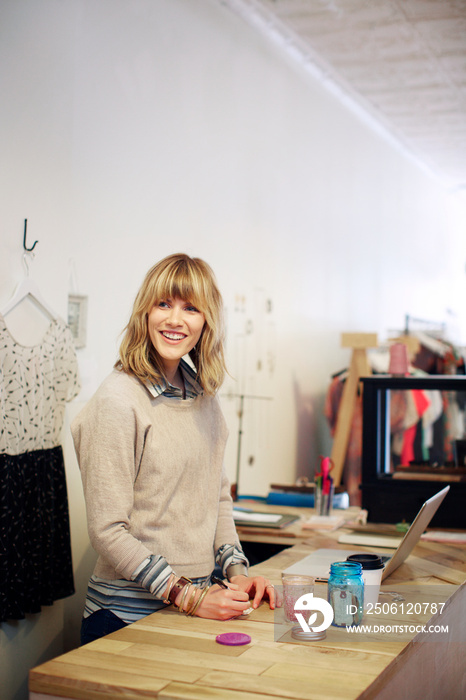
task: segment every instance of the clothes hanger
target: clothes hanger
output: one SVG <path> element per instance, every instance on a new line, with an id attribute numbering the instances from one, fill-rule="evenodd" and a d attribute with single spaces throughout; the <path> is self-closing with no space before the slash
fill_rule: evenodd
<path id="1" fill-rule="evenodd" d="M 44 299 L 41 294 L 36 283 L 29 277 L 29 268 L 27 256 L 30 255 L 38 242 L 37 240 L 29 249 L 26 244 L 27 219 L 25 219 L 23 246 L 24 251 L 23 256 L 23 260 L 26 270 L 26 276 L 18 285 L 12 297 L 3 308 L 1 312 L 4 317 L 29 296 L 52 320 L 56 320 L 58 317 L 57 313 L 52 309 Z"/>

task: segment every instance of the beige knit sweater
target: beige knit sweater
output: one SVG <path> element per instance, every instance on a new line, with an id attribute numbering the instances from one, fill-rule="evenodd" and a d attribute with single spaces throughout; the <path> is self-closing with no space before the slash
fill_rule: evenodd
<path id="1" fill-rule="evenodd" d="M 151 554 L 162 554 L 179 576 L 200 577 L 210 574 L 214 567 L 214 552 L 223 544 L 239 544 L 233 520 L 229 484 L 223 469 L 223 459 L 227 430 L 217 399 L 205 395 L 182 401 L 159 396 L 155 399 L 138 379 L 115 369 L 73 422 L 71 428 L 83 482 L 91 544 L 99 555 L 94 574 L 104 579 L 131 578 L 137 567 Z"/>

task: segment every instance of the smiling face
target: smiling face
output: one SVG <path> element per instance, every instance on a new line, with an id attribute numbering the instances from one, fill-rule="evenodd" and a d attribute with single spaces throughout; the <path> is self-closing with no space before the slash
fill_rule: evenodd
<path id="1" fill-rule="evenodd" d="M 177 297 L 162 300 L 153 306 L 148 316 L 148 330 L 151 341 L 162 362 L 167 377 L 171 382 L 176 372 L 181 358 L 192 350 L 200 338 L 205 324 L 205 315 L 189 302 Z"/>

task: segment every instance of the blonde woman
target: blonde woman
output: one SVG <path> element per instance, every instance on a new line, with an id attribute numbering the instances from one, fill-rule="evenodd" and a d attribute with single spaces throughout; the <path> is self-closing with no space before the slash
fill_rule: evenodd
<path id="1" fill-rule="evenodd" d="M 81 633 L 83 645 L 173 603 L 181 613 L 226 621 L 244 613 L 251 599 L 255 608 L 266 594 L 271 608 L 278 604 L 272 584 L 262 577 L 248 577 L 248 562 L 241 549 L 233 521 L 230 487 L 222 466 L 227 430 L 216 395 L 225 375 L 223 347 L 223 304 L 212 270 L 204 261 L 181 254 L 168 256 L 149 270 L 137 295 L 115 367 L 73 423 L 72 432 L 83 481 L 90 540 L 99 557 L 88 587 Z M 213 570 L 228 582 L 212 585 Z"/>

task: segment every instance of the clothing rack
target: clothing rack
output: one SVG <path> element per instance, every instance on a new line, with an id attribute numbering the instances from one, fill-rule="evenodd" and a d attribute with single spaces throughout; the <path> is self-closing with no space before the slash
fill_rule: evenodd
<path id="1" fill-rule="evenodd" d="M 443 338 L 446 331 L 446 324 L 435 321 L 427 320 L 414 317 L 406 313 L 405 318 L 405 324 L 404 333 L 408 335 L 413 332 L 420 331 L 430 334 L 438 338 Z"/>

